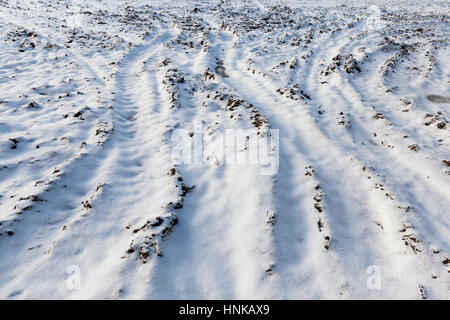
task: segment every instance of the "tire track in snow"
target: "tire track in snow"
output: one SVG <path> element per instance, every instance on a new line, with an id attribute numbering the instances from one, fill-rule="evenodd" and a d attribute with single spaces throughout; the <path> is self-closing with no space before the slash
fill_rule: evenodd
<path id="1" fill-rule="evenodd" d="M 167 254 L 153 269 L 152 276 L 149 280 L 148 298 L 170 298 L 176 295 L 181 298 L 244 298 L 265 297 L 271 295 L 270 289 L 260 284 L 261 279 L 267 278 L 265 271 L 272 260 L 267 248 L 271 245 L 266 241 L 270 233 L 266 219 L 266 213 L 269 209 L 265 198 L 267 194 L 266 183 L 270 185 L 270 179 L 260 175 L 259 168 L 255 166 L 205 163 L 192 165 L 182 164 L 177 167 L 185 178 L 195 183 L 195 192 L 186 199 L 183 209 L 184 213 L 176 230 L 164 244 L 164 249 Z M 212 121 L 222 121 L 214 117 L 214 110 L 209 110 L 202 106 L 202 98 L 194 95 L 179 101 L 182 107 L 174 109 L 174 116 L 182 127 L 192 129 L 195 121 L 202 121 L 206 127 Z M 173 69 L 182 69 L 192 75 L 199 66 L 214 69 L 215 60 L 220 58 L 221 47 L 212 36 L 212 49 L 206 53 L 202 52 L 197 56 L 186 56 L 176 53 L 164 52 L 174 63 Z M 184 61 L 196 61 L 194 65 L 181 66 Z M 220 87 L 222 81 L 216 77 Z"/>
<path id="2" fill-rule="evenodd" d="M 163 30 L 150 40 L 132 50 L 120 61 L 117 76 L 115 132 L 115 154 L 102 196 L 92 204 L 92 212 L 88 212 L 88 219 L 73 228 L 93 238 L 90 242 L 97 243 L 101 250 L 95 250 L 88 255 L 97 257 L 95 263 L 84 257 L 78 260 L 92 270 L 88 276 L 93 279 L 105 279 L 116 278 L 117 273 L 122 275 L 116 283 L 111 283 L 107 286 L 95 288 L 101 295 L 132 298 L 141 297 L 141 293 L 149 286 L 146 279 L 151 276 L 153 266 L 160 253 L 160 243 L 171 228 L 176 216 L 171 204 L 179 200 L 179 191 L 174 177 L 168 174 L 171 168 L 170 149 L 164 138 L 171 126 L 171 117 L 167 102 L 164 98 L 154 70 L 148 70 L 147 66 L 159 57 L 155 54 L 166 41 L 173 37 L 173 32 Z M 103 230 L 95 229 L 101 219 Z M 87 291 L 90 297 L 96 293 Z M 104 248 L 104 244 L 108 244 L 108 248 Z"/>
<path id="3" fill-rule="evenodd" d="M 318 62 L 310 61 L 313 65 L 312 71 L 307 73 L 307 85 L 306 90 L 310 94 L 315 103 L 320 104 L 327 110 L 331 107 L 336 115 L 339 110 L 352 115 L 352 125 L 358 128 L 358 133 L 352 127 L 344 133 L 351 138 L 342 141 L 342 137 L 338 137 L 334 133 L 328 133 L 328 127 L 331 121 L 326 126 L 322 125 L 322 132 L 336 145 L 343 141 L 350 141 L 345 148 L 354 153 L 357 158 L 365 167 L 368 165 L 374 168 L 374 173 L 378 173 L 384 186 L 394 198 L 392 206 L 397 208 L 413 206 L 415 213 L 413 218 L 409 212 L 409 218 L 401 209 L 395 210 L 389 210 L 389 206 L 385 209 L 393 212 L 397 217 L 394 221 L 390 221 L 391 227 L 391 235 L 399 241 L 398 231 L 403 224 L 409 225 L 408 221 L 411 220 L 415 221 L 419 212 L 431 212 L 418 202 L 412 199 L 418 198 L 412 193 L 406 191 L 406 196 L 398 193 L 397 185 L 402 185 L 401 189 L 403 193 L 411 187 L 408 186 L 414 185 L 413 181 L 417 182 L 417 179 L 411 180 L 405 182 L 405 177 L 409 177 L 411 172 L 415 172 L 415 176 L 424 174 L 419 172 L 417 166 L 405 165 L 405 159 L 400 158 L 395 153 L 396 157 L 392 157 L 388 150 L 382 148 L 383 158 L 378 153 L 374 153 L 374 149 L 366 147 L 360 144 L 362 140 L 359 134 L 362 129 L 363 134 L 370 139 L 370 134 L 367 130 L 367 125 L 371 120 L 367 113 L 363 112 L 366 108 L 359 93 L 357 93 L 344 77 L 338 71 L 339 82 L 331 87 L 331 90 L 324 91 L 322 88 L 329 86 L 320 84 L 319 74 L 323 67 Z M 423 243 L 418 246 L 425 246 L 427 250 L 423 253 L 425 257 L 418 257 L 405 264 L 405 268 L 412 267 L 421 269 L 422 278 L 414 281 L 429 283 L 431 287 L 440 287 L 442 283 L 432 283 L 429 279 L 427 269 L 431 269 L 440 274 L 436 269 L 437 263 L 431 263 L 429 255 L 431 251 L 427 242 L 429 235 L 424 237 L 428 232 L 423 230 L 429 229 L 433 223 L 436 226 L 445 222 L 437 216 L 432 213 L 434 221 L 421 218 L 419 223 L 414 223 L 414 228 L 419 232 L 419 239 Z M 321 50 L 320 55 L 316 57 L 316 61 L 322 58 L 332 57 L 336 51 L 336 45 L 333 49 L 327 48 L 327 44 L 321 43 L 320 46 Z M 339 42 L 337 53 L 346 54 L 345 48 L 349 46 L 345 43 Z M 386 156 L 396 165 L 379 167 L 381 163 L 386 163 Z M 434 188 L 437 195 L 437 202 L 444 198 L 438 188 Z M 446 246 L 440 240 L 435 238 L 433 242 L 438 243 L 438 247 Z M 440 226 L 433 234 L 442 234 L 439 230 L 445 227 Z M 364 119 L 365 117 L 364 125 L 357 123 L 359 118 Z M 393 218 L 383 214 L 385 220 L 388 221 Z M 344 36 L 351 40 L 351 35 L 348 34 Z M 420 187 L 420 191 L 416 191 L 419 193 L 423 192 L 424 188 Z M 420 267 L 424 264 L 429 267 Z M 425 181 L 421 176 L 420 181 Z M 395 258 L 392 263 L 400 258 Z M 338 105 L 341 109 L 335 109 Z M 442 182 L 435 184 L 440 185 Z M 351 47 L 355 47 L 354 43 Z M 334 51 L 333 55 L 330 51 Z M 434 264 L 434 268 L 430 267 Z"/>
<path id="4" fill-rule="evenodd" d="M 243 58 L 231 44 L 227 48 L 228 55 L 225 59 L 225 65 L 232 67 L 230 78 L 224 80 L 247 100 L 255 104 L 257 108 L 265 114 L 275 129 L 280 128 L 280 172 L 275 176 L 273 203 L 277 216 L 273 234 L 275 266 L 274 281 L 275 296 L 283 296 L 284 289 L 294 283 L 302 283 L 301 288 L 293 289 L 296 297 L 308 296 L 307 292 L 320 296 L 328 294 L 317 290 L 317 283 L 327 281 L 313 269 L 315 263 L 320 264 L 321 254 L 327 241 L 324 238 L 325 234 L 317 232 L 317 219 L 313 205 L 315 182 L 305 179 L 305 168 L 309 166 L 311 160 L 302 152 L 298 152 L 300 143 L 294 139 L 296 135 L 294 122 L 297 117 L 285 116 L 287 110 L 274 94 L 269 93 L 273 91 L 254 77 L 242 71 L 244 67 L 241 62 Z M 340 289 L 334 288 L 334 294 Z M 323 260 L 323 265 L 327 264 Z"/>
<path id="5" fill-rule="evenodd" d="M 75 169 L 61 178 L 61 188 L 68 180 L 79 180 L 70 190 L 84 205 L 66 208 L 64 216 L 50 217 L 53 231 L 39 230 L 44 235 L 49 234 L 53 243 L 45 258 L 13 259 L 34 267 L 34 271 L 10 264 L 6 270 L 19 280 L 6 284 L 7 292 L 30 297 L 45 296 L 84 298 L 338 298 L 420 298 L 420 289 L 432 298 L 434 292 L 448 293 L 445 275 L 439 274 L 439 280 L 424 281 L 433 265 L 424 253 L 414 254 L 405 246 L 398 229 L 403 228 L 408 234 L 417 223 L 407 205 L 421 212 L 419 239 L 423 241 L 422 233 L 445 249 L 448 223 L 432 210 L 444 206 L 432 204 L 448 197 L 447 192 L 439 190 L 439 183 L 447 184 L 443 177 L 430 188 L 414 167 L 402 165 L 403 157 L 391 156 L 389 150 L 379 151 L 359 143 L 371 137 L 372 119 L 361 100 L 369 98 L 365 91 L 338 74 L 330 84 L 321 85 L 320 72 L 335 55 L 356 50 L 360 39 L 354 37 L 357 25 L 345 23 L 354 13 L 344 14 L 344 20 L 321 16 L 317 20 L 329 19 L 344 23 L 344 29 L 328 37 L 326 33 L 316 41 L 313 53 L 298 71 L 289 71 L 289 84 L 298 83 L 313 99 L 307 103 L 295 102 L 276 92 L 281 78 L 261 77 L 245 71 L 248 66 L 247 49 L 264 48 L 267 32 L 236 47 L 237 33 L 227 32 L 212 23 L 206 24 L 210 47 L 195 55 L 197 38 L 188 35 L 198 27 L 190 18 L 203 8 L 184 16 L 166 12 L 168 18 L 176 22 L 177 32 L 168 31 L 169 25 L 161 27 L 154 37 L 129 52 L 120 63 L 117 75 L 113 138 L 108 141 L 105 159 L 95 162 L 91 155 L 83 163 L 83 173 Z M 215 130 L 227 128 L 230 113 L 220 111 L 221 102 L 211 108 L 206 98 L 199 93 L 187 94 L 177 87 L 170 88 L 165 81 L 173 75 L 157 63 L 167 57 L 172 60 L 170 68 L 175 67 L 197 91 L 205 68 L 214 69 L 218 60 L 222 60 L 230 78 L 218 78 L 210 87 L 232 93 L 233 97 L 253 103 L 280 133 L 280 170 L 274 178 L 260 176 L 257 169 L 220 163 L 212 165 L 171 165 L 169 136 L 176 127 L 190 129 L 197 119 Z M 185 183 L 195 183 L 196 189 L 187 196 L 182 209 L 175 212 L 180 221 L 172 235 L 165 237 L 173 226 L 173 203 L 179 203 L 179 184 L 174 178 L 183 176 Z M 82 272 L 83 290 L 69 293 L 65 285 L 67 265 L 79 265 Z M 381 291 L 368 291 L 366 268 L 373 263 L 381 267 L 385 288 Z M 340 110 L 349 112 L 353 128 L 340 128 L 335 118 Z M 423 206 L 415 197 L 430 192 L 436 192 Z M 265 223 L 267 210 L 275 213 L 274 227 Z M 39 277 L 40 288 L 26 288 L 33 278 Z M 236 128 L 247 128 L 252 120 L 236 121 Z M 273 263 L 272 276 L 267 276 L 263 269 Z M 325 115 L 317 115 L 319 103 L 326 107 Z M 276 25 L 269 36 L 279 40 Z M 68 191 L 52 189 L 53 194 L 61 196 Z M 236 29 L 249 22 L 247 13 Z M 178 42 L 172 41 L 178 31 L 183 35 Z M 390 168 L 386 158 L 396 164 L 398 168 Z M 304 27 L 300 23 L 294 33 L 301 33 Z M 179 98 L 179 104 L 173 104 L 172 97 Z M 421 160 L 428 172 L 434 171 Z M 223 9 L 218 15 L 226 21 Z M 62 224 L 66 228 L 63 233 L 58 232 Z M 54 209 L 52 201 L 45 209 Z M 268 45 L 263 52 L 271 54 Z M 157 257 L 160 249 L 164 258 Z"/>
<path id="6" fill-rule="evenodd" d="M 155 232 L 161 232 L 172 219 L 171 212 L 166 207 L 169 202 L 179 200 L 178 189 L 174 177 L 167 174 L 170 168 L 170 149 L 163 141 L 170 124 L 170 113 L 161 111 L 161 105 L 167 105 L 167 101 L 162 99 L 158 87 L 154 85 L 157 80 L 152 72 L 146 72 L 144 62 L 152 58 L 153 50 L 172 36 L 171 32 L 165 32 L 147 43 L 134 49 L 124 57 L 120 63 L 116 81 L 117 85 L 115 107 L 114 131 L 112 145 L 106 160 L 102 165 L 101 174 L 91 173 L 96 182 L 103 176 L 100 192 L 87 199 L 89 204 L 75 211 L 75 215 L 65 223 L 64 231 L 57 232 L 49 256 L 35 262 L 35 270 L 44 278 L 60 278 L 59 286 L 52 291 L 55 297 L 69 295 L 74 298 L 115 297 L 133 294 L 138 295 L 143 289 L 134 286 L 148 286 L 141 280 L 150 274 L 150 269 L 138 251 L 127 256 L 127 250 L 133 241 L 140 245 L 145 246 L 147 230 L 135 231 L 148 221 L 161 217 L 163 221 Z M 69 292 L 65 285 L 66 269 L 71 265 L 77 265 L 82 272 L 84 284 L 81 290 Z M 50 281 L 40 288 L 36 288 L 28 294 L 35 297 L 47 290 L 54 282 Z M 107 285 L 97 286 L 98 281 Z M 74 174 L 81 174 L 78 169 Z M 50 271 L 48 265 L 53 265 Z M 83 245 L 87 241 L 88 247 Z M 124 275 L 118 278 L 117 274 Z"/>
<path id="7" fill-rule="evenodd" d="M 383 254 L 375 244 L 364 232 L 361 236 L 355 236 L 353 241 L 351 236 L 348 240 L 344 240 L 345 236 L 343 235 L 348 232 L 348 230 L 356 229 L 351 226 L 359 218 L 352 218 L 348 220 L 346 226 L 342 225 L 342 214 L 338 217 L 336 214 L 343 211 L 345 212 L 348 211 L 356 210 L 362 213 L 365 212 L 371 212 L 370 208 L 374 205 L 376 206 L 377 201 L 387 202 L 382 200 L 383 198 L 374 194 L 374 190 L 370 188 L 370 186 L 366 184 L 365 190 L 369 193 L 374 195 L 374 202 L 369 206 L 366 202 L 361 203 L 360 204 L 361 200 L 354 199 L 358 201 L 353 205 L 357 205 L 351 209 L 352 207 L 347 208 L 343 202 L 339 203 L 338 199 L 344 199 L 349 200 L 347 197 L 353 193 L 350 188 L 347 192 L 342 193 L 341 189 L 343 188 L 342 181 L 346 180 L 345 176 L 350 177 L 356 175 L 360 177 L 354 180 L 359 181 L 364 181 L 364 177 L 359 173 L 355 170 L 348 170 L 343 168 L 348 167 L 355 166 L 355 164 L 350 162 L 348 165 L 344 165 L 340 170 L 346 172 L 343 176 L 342 180 L 338 180 L 333 183 L 338 183 L 333 187 L 328 178 L 328 177 L 337 176 L 342 176 L 333 171 L 327 174 L 323 174 L 330 170 L 327 168 L 332 168 L 335 164 L 322 165 L 316 166 L 315 163 L 319 162 L 325 162 L 320 160 L 313 156 L 313 167 L 319 167 L 318 171 L 321 176 L 326 182 L 326 186 L 322 187 L 325 189 L 325 194 L 330 196 L 325 196 L 327 202 L 330 209 L 332 209 L 328 211 L 335 211 L 334 218 L 334 220 L 329 223 L 332 233 L 334 228 L 337 232 L 336 226 L 340 224 L 342 228 L 341 228 L 339 233 L 335 236 L 342 238 L 340 240 L 338 237 L 338 241 L 343 240 L 346 242 L 350 241 L 349 245 L 342 245 L 342 249 L 339 253 L 348 257 L 344 260 L 352 260 L 348 256 L 349 252 L 344 251 L 348 251 L 347 247 L 354 247 L 356 242 L 358 238 L 367 239 L 366 241 L 360 241 L 366 245 L 358 246 L 360 253 L 355 255 L 360 258 L 366 256 L 367 261 L 364 265 L 368 266 L 372 264 L 374 260 L 377 260 L 379 256 Z M 378 242 L 384 243 L 384 247 L 386 252 L 391 252 L 393 253 L 402 251 L 401 240 L 398 236 L 396 240 L 395 237 L 390 236 L 386 237 L 378 234 L 379 239 Z M 374 221 L 375 221 L 376 217 L 369 217 L 365 218 L 373 221 L 369 221 L 363 220 L 360 230 L 369 229 L 373 230 L 370 232 L 377 234 Z M 358 295 L 361 294 L 368 294 L 367 290 L 364 290 L 365 268 L 362 268 L 359 273 L 361 276 L 361 287 L 363 287 L 363 292 L 356 293 L 354 287 L 352 294 Z M 234 87 L 239 87 L 242 91 L 247 92 L 251 92 L 251 88 L 247 85 L 245 86 L 244 82 L 242 82 Z M 326 149 L 330 154 L 330 150 L 335 149 L 339 144 L 339 143 L 332 145 L 328 141 Z M 404 262 L 404 268 L 405 268 L 412 263 L 411 259 L 414 260 L 414 258 L 406 258 Z M 267 101 L 272 101 L 274 97 L 270 98 L 261 99 L 259 105 L 264 105 L 263 99 L 264 100 L 267 107 Z M 391 221 L 394 229 L 397 224 L 400 228 L 400 221 L 397 217 L 397 221 Z M 272 121 L 274 117 L 271 112 L 264 109 L 264 113 L 269 114 L 269 119 Z M 373 246 L 373 254 L 367 254 L 367 248 Z M 306 117 L 299 114 L 299 115 L 290 117 L 290 118 L 299 119 Z M 391 241 L 396 241 L 397 241 L 397 245 L 393 249 Z M 309 135 L 304 132 L 297 135 L 300 137 Z M 361 265 L 361 261 L 355 261 L 354 267 L 355 266 Z M 250 83 L 255 82 L 255 78 L 252 79 L 246 82 L 246 84 Z M 274 92 L 274 90 L 269 88 L 265 92 Z M 250 98 L 250 101 L 258 101 L 257 98 Z M 292 111 L 299 107 L 292 105 Z M 364 203 L 365 209 L 361 210 L 361 205 Z M 301 153 L 304 146 L 298 149 Z M 323 156 L 324 158 L 331 156 L 328 154 Z M 320 153 L 317 148 L 314 153 Z M 389 277 L 395 279 L 394 274 Z M 415 292 L 414 285 L 411 292 Z M 372 222 L 372 228 L 368 227 Z M 350 254 L 356 254 L 353 250 Z M 316 140 L 317 142 L 317 137 L 311 137 Z M 342 257 L 341 256 L 339 260 L 343 261 Z M 337 195 L 332 195 L 332 194 L 337 192 Z M 258 96 L 255 92 L 254 97 Z M 265 86 L 261 84 L 260 88 Z M 302 125 L 296 125 L 302 128 Z M 335 157 L 338 158 L 346 158 L 345 157 Z M 346 284 L 344 280 L 344 288 Z M 389 270 L 389 266 L 388 268 L 383 268 Z M 385 208 L 389 208 L 389 204 L 388 206 Z M 395 294 L 393 291 L 391 294 Z M 280 124 L 283 122 L 281 120 Z M 331 238 L 333 239 L 333 234 Z M 283 151 L 283 148 L 280 149 Z M 283 163 L 283 160 L 280 161 Z M 286 126 L 286 122 L 284 125 Z M 349 266 L 347 263 L 347 267 Z"/>

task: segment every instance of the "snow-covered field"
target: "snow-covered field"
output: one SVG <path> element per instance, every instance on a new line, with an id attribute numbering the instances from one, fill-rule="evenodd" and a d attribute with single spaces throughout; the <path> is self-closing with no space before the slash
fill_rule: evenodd
<path id="1" fill-rule="evenodd" d="M 0 298 L 215 299 L 450 299 L 450 292 L 450 65 L 450 1 L 317 1 L 273 0 L 224 1 L 0 0 Z M 190 159 L 187 147 L 194 146 Z"/>

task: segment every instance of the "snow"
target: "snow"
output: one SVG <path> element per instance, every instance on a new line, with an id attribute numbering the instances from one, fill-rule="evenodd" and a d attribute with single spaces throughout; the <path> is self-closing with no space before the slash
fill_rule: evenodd
<path id="1" fill-rule="evenodd" d="M 0 0 L 0 299 L 437 299 L 450 299 L 450 287 L 450 187 L 449 108 L 450 94 L 449 1 L 312 1 L 276 0 L 220 1 Z"/>

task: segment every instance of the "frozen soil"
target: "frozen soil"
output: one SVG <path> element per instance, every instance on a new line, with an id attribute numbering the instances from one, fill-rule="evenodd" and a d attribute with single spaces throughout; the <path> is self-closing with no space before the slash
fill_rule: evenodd
<path id="1" fill-rule="evenodd" d="M 449 132 L 450 66 L 450 2 L 433 0 L 420 5 L 414 1 L 372 1 L 380 11 L 374 15 L 365 1 L 259 1 L 255 8 L 255 1 L 88 1 L 79 11 L 71 1 L 0 1 L 0 298 L 201 299 L 450 299 L 450 136 Z M 258 164 L 232 165 L 223 162 L 213 151 L 212 140 L 227 129 L 255 130 L 260 140 L 270 135 L 270 129 L 279 129 L 279 169 L 274 175 L 262 175 Z M 171 133 L 181 127 L 193 132 L 198 122 L 203 126 L 205 164 L 178 164 L 171 155 L 174 147 Z"/>

